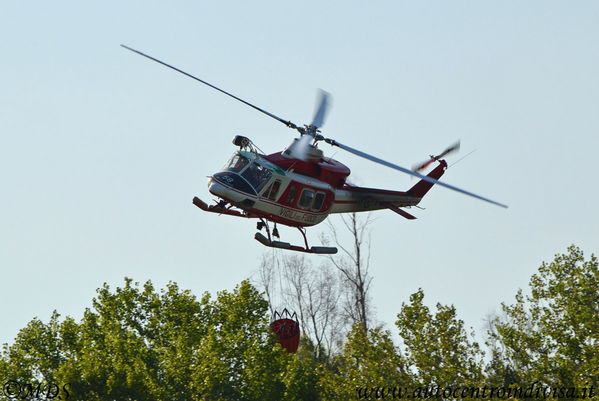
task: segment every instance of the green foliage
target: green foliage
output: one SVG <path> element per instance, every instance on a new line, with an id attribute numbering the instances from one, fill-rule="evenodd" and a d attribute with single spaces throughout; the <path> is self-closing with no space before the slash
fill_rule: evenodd
<path id="1" fill-rule="evenodd" d="M 402 386 L 409 386 L 412 380 L 406 369 L 406 363 L 393 343 L 389 332 L 380 328 L 370 329 L 366 333 L 361 325 L 357 323 L 347 337 L 347 341 L 342 354 L 337 357 L 331 369 L 325 372 L 322 380 L 324 392 L 326 399 L 356 399 L 358 388 L 368 388 Z"/>
<path id="2" fill-rule="evenodd" d="M 554 261 L 548 264 L 544 262 L 530 281 L 530 295 L 525 296 L 521 290 L 516 294 L 516 302 L 511 305 L 502 304 L 504 316 L 495 319 L 490 335 L 494 355 L 491 372 L 492 375 L 508 377 L 511 382 L 520 384 L 538 381 L 546 385 L 558 387 L 583 387 L 591 385 L 599 386 L 599 268 L 597 259 L 593 254 L 589 260 L 585 261 L 581 249 L 571 245 L 566 254 L 556 255 Z"/>
<path id="3" fill-rule="evenodd" d="M 530 282 L 530 296 L 518 291 L 514 305 L 503 305 L 504 316 L 492 320 L 490 327 L 491 360 L 483 370 L 483 352 L 459 319 L 454 307 L 437 304 L 434 313 L 423 303 L 424 293 L 420 290 L 410 296 L 409 304 L 403 303 L 395 324 L 403 343 L 403 352 L 393 343 L 390 332 L 379 327 L 367 330 L 359 323 L 352 328 L 341 351 L 329 358 L 327 352 L 315 353 L 316 345 L 303 336 L 297 354 L 290 355 L 277 344 L 268 324 L 267 303 L 254 287 L 244 281 L 232 291 L 222 291 L 214 298 L 205 293 L 200 299 L 172 283 L 157 292 L 149 281 L 142 286 L 127 278 L 122 288 L 101 287 L 80 322 L 54 312 L 47 324 L 34 318 L 18 334 L 13 344 L 4 346 L 0 359 L 0 376 L 4 381 L 69 383 L 70 399 L 103 400 L 305 400 L 372 399 L 385 395 L 390 399 L 403 391 L 403 398 L 442 397 L 423 393 L 437 386 L 469 388 L 521 386 L 527 388 L 531 385 L 570 388 L 599 387 L 599 267 L 595 255 L 585 262 L 581 250 L 572 246 L 565 255 L 557 255 L 553 263 L 543 263 Z"/>
<path id="4" fill-rule="evenodd" d="M 60 315 L 55 311 L 52 315 L 49 323 L 45 324 L 37 318 L 28 323 L 26 327 L 21 330 L 17 336 L 16 341 L 19 345 L 11 347 L 4 345 L 2 364 L 0 364 L 0 376 L 5 380 L 21 380 L 27 382 L 31 382 L 35 380 L 52 380 L 56 375 L 58 368 L 66 359 L 60 348 L 60 337 L 62 332 L 69 334 L 72 322 L 72 318 L 65 320 L 63 329 L 59 322 Z"/>
<path id="5" fill-rule="evenodd" d="M 481 359 L 483 354 L 477 343 L 469 339 L 462 320 L 457 319 L 455 307 L 436 304 L 437 312 L 433 315 L 423 303 L 424 292 L 420 288 L 417 293 L 411 295 L 409 305 L 403 304 L 396 323 L 397 327 L 406 347 L 406 357 L 411 370 L 415 372 L 419 384 L 427 386 L 433 385 L 446 386 L 479 386 L 483 380 Z"/>
<path id="6" fill-rule="evenodd" d="M 297 352 L 291 359 L 284 373 L 283 380 L 286 386 L 286 390 L 283 399 L 285 401 L 312 401 L 321 399 L 322 387 L 319 382 L 323 372 L 324 365 L 315 358 L 315 349 L 314 345 L 307 337 L 303 337 L 300 342 L 300 345 Z"/>
<path id="7" fill-rule="evenodd" d="M 243 282 L 232 292 L 222 291 L 213 301 L 208 294 L 198 301 L 189 291 L 181 291 L 173 282 L 158 294 L 149 281 L 141 288 L 127 278 L 124 287 L 113 292 L 106 284 L 100 289 L 91 309 L 87 309 L 81 322 L 76 324 L 70 317 L 59 323 L 59 316 L 56 312 L 47 325 L 35 318 L 18 335 L 14 344 L 4 349 L 0 366 L 3 378 L 27 382 L 44 380 L 70 384 L 71 394 L 78 399 L 99 400 L 111 399 L 128 400 L 155 399 L 184 400 L 280 400 L 286 388 L 280 376 L 290 357 L 277 345 L 269 332 L 266 314 L 267 305 L 259 293 L 247 282 Z"/>

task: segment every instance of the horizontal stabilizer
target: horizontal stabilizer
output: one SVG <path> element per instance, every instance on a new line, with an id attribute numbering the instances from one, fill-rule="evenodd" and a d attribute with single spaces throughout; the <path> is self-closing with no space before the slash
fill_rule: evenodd
<path id="1" fill-rule="evenodd" d="M 416 217 L 397 207 L 389 203 L 384 203 L 384 207 L 385 206 L 389 209 L 405 218 L 411 220 L 416 219 Z"/>

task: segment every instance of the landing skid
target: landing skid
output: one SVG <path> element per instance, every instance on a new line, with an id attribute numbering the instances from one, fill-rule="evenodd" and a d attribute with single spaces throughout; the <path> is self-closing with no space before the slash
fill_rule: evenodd
<path id="1" fill-rule="evenodd" d="M 270 247 L 289 250 L 303 252 L 307 253 L 322 254 L 337 254 L 337 248 L 331 247 L 313 246 L 309 248 L 305 248 L 300 246 L 292 245 L 290 243 L 279 241 L 272 241 L 267 238 L 259 232 L 255 234 L 255 239 L 264 245 Z"/>
<path id="2" fill-rule="evenodd" d="M 304 239 L 305 247 L 293 245 L 289 243 L 280 241 L 273 241 L 271 237 L 271 232 L 267 221 L 262 218 L 252 214 L 234 209 L 232 205 L 228 206 L 224 201 L 213 205 L 209 205 L 197 197 L 193 197 L 193 204 L 205 211 L 220 214 L 225 214 L 239 217 L 252 218 L 259 218 L 261 222 L 260 221 L 258 229 L 266 228 L 267 237 L 259 232 L 255 234 L 255 239 L 264 245 L 270 247 L 308 253 L 319 254 L 336 254 L 338 250 L 334 247 L 315 246 L 309 247 L 305 233 L 305 229 L 301 227 L 297 227 Z M 275 222 L 273 233 L 274 237 L 278 237 L 278 233 Z"/>
<path id="3" fill-rule="evenodd" d="M 256 233 L 254 238 L 264 245 L 270 247 L 301 252 L 319 254 L 336 254 L 338 250 L 334 247 L 313 246 L 309 247 L 305 233 L 305 229 L 301 227 L 297 227 L 304 239 L 305 247 L 295 245 L 285 242 L 272 240 L 270 230 L 267 223 L 264 219 L 260 218 L 262 226 L 266 228 L 267 237 L 260 233 L 261 232 Z M 276 231 L 276 222 L 275 224 L 275 229 L 273 233 L 275 237 L 278 237 L 278 231 Z"/>

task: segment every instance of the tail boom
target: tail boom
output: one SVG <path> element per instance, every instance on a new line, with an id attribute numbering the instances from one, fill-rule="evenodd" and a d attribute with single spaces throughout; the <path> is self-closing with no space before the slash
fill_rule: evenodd
<path id="1" fill-rule="evenodd" d="M 414 219 L 415 217 L 398 208 L 416 206 L 432 187 L 435 184 L 422 179 L 406 192 L 353 186 L 346 185 L 342 188 L 335 191 L 335 200 L 330 213 L 340 213 L 369 211 L 385 209 L 389 209 L 399 214 L 408 219 Z M 439 165 L 426 176 L 437 181 L 443 175 L 447 167 L 447 163 L 442 159 Z"/>

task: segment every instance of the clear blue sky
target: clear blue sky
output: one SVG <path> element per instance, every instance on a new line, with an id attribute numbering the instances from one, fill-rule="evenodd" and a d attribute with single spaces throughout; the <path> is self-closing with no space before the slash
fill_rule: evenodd
<path id="1" fill-rule="evenodd" d="M 311 121 L 317 87 L 333 94 L 333 105 L 324 129 L 326 136 L 407 167 L 461 138 L 463 153 L 478 150 L 446 173 L 444 181 L 510 205 L 508 211 L 437 187 L 420 203 L 426 210 L 411 210 L 419 219 L 410 222 L 389 211 L 378 212 L 372 228 L 372 295 L 378 319 L 391 329 L 400 305 L 421 286 L 427 303 L 455 304 L 466 324 L 480 331 L 484 317 L 512 299 L 541 263 L 574 242 L 590 255 L 599 245 L 598 191 L 595 158 L 599 147 L 599 3 L 593 1 L 412 2 L 304 1 L 289 5 L 280 2 L 32 1 L 3 3 L 0 7 L 0 178 L 0 264 L 2 275 L 0 343 L 9 342 L 35 315 L 46 321 L 54 309 L 78 319 L 102 283 L 122 285 L 124 275 L 141 282 L 151 279 L 158 288 L 172 280 L 198 294 L 228 289 L 255 273 L 265 248 L 254 240 L 254 222 L 203 213 L 190 203 L 194 195 L 210 201 L 205 178 L 219 169 L 234 150 L 231 140 L 235 134 L 245 134 L 267 153 L 283 149 L 294 133 L 275 121 L 185 77 L 119 47 L 122 42 L 178 66 L 298 124 Z M 323 150 L 351 167 L 353 183 L 405 190 L 414 183 L 410 178 L 323 145 Z M 301 239 L 293 229 L 281 233 L 294 243 Z M 323 225 L 308 232 L 314 244 Z"/>

